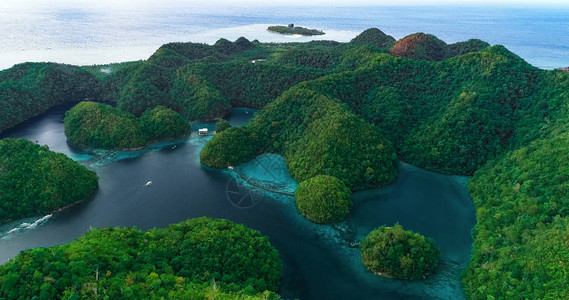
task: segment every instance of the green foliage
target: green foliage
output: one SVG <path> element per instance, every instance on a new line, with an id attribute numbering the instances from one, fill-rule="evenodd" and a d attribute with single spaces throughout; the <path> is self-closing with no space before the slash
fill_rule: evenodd
<path id="1" fill-rule="evenodd" d="M 117 103 L 118 108 L 139 117 L 146 109 L 151 109 L 159 105 L 169 107 L 170 100 L 168 92 L 172 85 L 175 72 L 171 69 L 157 64 L 153 61 L 149 60 L 140 65 L 133 73 L 128 81 L 121 90 L 120 97 Z"/>
<path id="2" fill-rule="evenodd" d="M 232 127 L 218 134 L 204 147 L 200 153 L 200 162 L 208 166 L 216 168 L 225 168 L 229 166 L 235 166 L 252 159 L 260 153 L 262 144 L 258 136 L 247 128 L 241 127 Z"/>
<path id="3" fill-rule="evenodd" d="M 478 39 L 471 39 L 461 42 L 454 43 L 448 45 L 448 56 L 451 57 L 457 56 L 473 52 L 477 52 L 482 50 L 490 46 L 488 43 Z"/>
<path id="4" fill-rule="evenodd" d="M 496 298 L 561 299 L 569 297 L 569 290 L 567 284 L 569 277 L 567 261 L 569 261 L 569 206 L 567 200 L 569 189 L 569 135 L 565 133 L 551 138 L 538 140 L 523 148 L 510 152 L 500 159 L 488 164 L 476 172 L 469 184 L 468 189 L 474 200 L 477 208 L 477 223 L 473 231 L 474 241 L 472 257 L 463 279 L 466 292 L 472 299 L 486 299 L 489 295 Z"/>
<path id="5" fill-rule="evenodd" d="M 406 103 L 405 95 L 397 88 L 389 86 L 380 86 L 369 92 L 368 96 L 363 99 L 361 105 L 362 109 L 361 116 L 367 121 L 375 125 L 379 128 L 392 140 L 399 151 L 400 149 L 400 143 L 402 138 L 406 135 L 405 130 L 411 120 L 413 114 L 411 105 Z"/>
<path id="6" fill-rule="evenodd" d="M 513 144 L 517 147 L 521 147 L 526 146 L 534 140 L 542 138 L 547 138 L 554 137 L 564 132 L 567 132 L 569 121 L 569 73 L 555 70 L 537 73 L 538 77 L 533 81 L 537 82 L 533 93 L 523 90 L 519 93 L 525 96 L 518 103 L 518 109 L 517 122 L 513 139 Z"/>
<path id="7" fill-rule="evenodd" d="M 341 180 L 352 190 L 358 190 L 380 186 L 390 183 L 395 177 L 397 171 L 395 154 L 390 142 L 375 128 L 350 112 L 345 104 L 307 89 L 292 88 L 257 114 L 252 121 L 242 129 L 240 134 L 224 135 L 228 130 L 217 136 L 203 149 L 200 155 L 204 164 L 214 167 L 225 167 L 250 160 L 261 151 L 279 153 L 285 156 L 291 174 L 297 181 L 301 182 L 317 175 L 328 175 L 336 177 Z M 255 147 L 251 146 L 252 137 L 256 138 Z M 235 151 L 245 147 L 249 151 Z M 238 155 L 235 160 L 236 153 L 243 153 L 246 155 Z M 235 159 L 224 159 L 231 156 Z M 224 162 L 219 164 L 218 159 Z"/>
<path id="8" fill-rule="evenodd" d="M 520 115 L 527 113 L 517 109 L 519 102 L 526 101 L 524 97 L 538 95 L 541 72 L 501 46 L 487 47 L 482 51 L 455 57 L 439 62 L 398 58 L 386 54 L 368 53 L 371 58 L 366 59 L 366 66 L 356 70 L 331 74 L 312 81 L 300 83 L 305 87 L 348 104 L 352 110 L 382 129 L 392 140 L 401 159 L 412 164 L 439 172 L 470 175 L 482 165 L 510 148 Z M 539 125 L 527 122 L 527 132 L 539 131 Z M 539 106 L 530 106 L 537 110 Z M 552 114 L 557 110 L 551 109 Z"/>
<path id="9" fill-rule="evenodd" d="M 400 279 L 415 280 L 422 279 L 437 270 L 439 259 L 439 251 L 431 238 L 426 238 L 420 234 L 405 230 L 398 224 L 393 227 L 387 227 L 383 226 L 376 229 L 369 233 L 361 243 L 360 248 L 363 263 L 370 270 L 376 274 Z"/>
<path id="10" fill-rule="evenodd" d="M 319 35 L 323 35 L 326 34 L 322 31 L 314 29 L 310 29 L 298 26 L 289 27 L 287 26 L 270 26 L 266 29 L 269 31 L 282 34 L 295 34 L 308 36 Z"/>
<path id="11" fill-rule="evenodd" d="M 50 107 L 70 101 L 74 101 L 96 97 L 100 89 L 98 80 L 91 74 L 75 66 L 51 63 L 24 63 L 0 72 L 0 131 L 8 128 L 46 111 Z"/>
<path id="12" fill-rule="evenodd" d="M 338 113 L 314 120 L 307 128 L 301 138 L 296 141 L 290 141 L 287 158 L 291 175 L 300 182 L 319 174 L 326 174 L 336 177 L 341 180 L 352 190 L 361 190 L 385 185 L 393 181 L 397 173 L 395 152 L 391 144 L 381 132 L 354 114 L 348 113 Z"/>
<path id="13" fill-rule="evenodd" d="M 337 65 L 338 56 L 337 55 L 337 50 L 331 47 L 295 47 L 297 48 L 290 49 L 280 55 L 278 60 L 276 61 L 278 64 L 289 65 L 303 66 L 322 69 L 326 69 Z"/>
<path id="14" fill-rule="evenodd" d="M 103 149 L 124 149 L 141 147 L 147 144 L 147 139 L 141 129 L 137 118 L 127 113 L 105 104 L 92 102 L 81 102 L 65 113 L 64 130 L 68 140 L 71 144 Z"/>
<path id="15" fill-rule="evenodd" d="M 190 61 L 200 60 L 209 56 L 215 56 L 215 50 L 210 46 L 206 44 L 200 43 L 181 43 L 169 43 L 160 47 L 162 48 L 170 50 L 185 58 Z"/>
<path id="16" fill-rule="evenodd" d="M 235 46 L 236 46 L 242 50 L 252 50 L 256 48 L 255 44 L 254 44 L 247 39 L 243 37 L 240 37 L 234 42 Z"/>
<path id="17" fill-rule="evenodd" d="M 313 222 L 321 224 L 325 224 L 337 222 L 344 220 L 351 210 L 352 202 L 350 189 L 341 181 L 334 177 L 326 175 L 318 175 L 300 183 L 295 193 L 295 199 L 297 207 L 304 216 Z"/>
<path id="18" fill-rule="evenodd" d="M 367 44 L 371 44 L 377 47 L 381 48 L 388 47 L 397 41 L 391 36 L 386 34 L 377 28 L 369 28 L 361 33 L 353 39 L 352 39 L 350 43 L 357 45 Z"/>
<path id="19" fill-rule="evenodd" d="M 143 113 L 139 120 L 142 133 L 146 136 L 147 140 L 151 141 L 160 140 L 171 140 L 183 137 L 189 135 L 191 131 L 191 129 L 186 119 L 176 112 L 163 106 L 158 106 L 152 110 L 148 110 Z"/>
<path id="20" fill-rule="evenodd" d="M 216 123 L 215 125 L 215 129 L 216 133 L 219 133 L 226 130 L 227 129 L 231 128 L 231 126 L 229 122 L 227 120 L 223 119 L 219 119 Z"/>
<path id="21" fill-rule="evenodd" d="M 208 63 L 198 64 L 192 67 L 194 72 L 199 76 L 207 81 L 216 89 L 221 92 L 221 95 L 233 106 L 255 108 L 261 108 L 275 99 L 285 91 L 291 87 L 303 81 L 314 79 L 326 73 L 321 69 L 303 66 L 291 66 L 275 64 L 267 62 L 252 63 L 249 61 L 231 61 L 222 63 Z"/>
<path id="22" fill-rule="evenodd" d="M 218 90 L 211 86 L 207 81 L 196 75 L 192 68 L 183 68 L 178 71 L 172 88 L 170 92 L 170 97 L 176 101 L 176 105 L 185 117 L 189 120 L 199 120 L 206 121 L 225 116 L 229 113 L 231 106 L 224 96 Z"/>
<path id="23" fill-rule="evenodd" d="M 130 149 L 142 147 L 153 141 L 175 139 L 188 135 L 191 129 L 187 121 L 179 114 L 162 106 L 158 106 L 152 110 L 148 110 L 138 119 L 130 114 L 105 104 L 92 102 L 81 102 L 67 112 L 64 121 L 64 130 L 69 142 L 76 145 L 102 149 Z"/>
<path id="24" fill-rule="evenodd" d="M 135 61 L 131 62 L 115 63 L 104 65 L 82 66 L 84 67 L 79 68 L 92 74 L 100 83 L 100 92 L 97 98 L 97 100 L 109 102 L 117 102 L 120 96 L 120 91 L 126 84 L 129 81 L 132 74 L 140 65 L 144 63 L 143 61 Z"/>
<path id="25" fill-rule="evenodd" d="M 98 178 L 96 174 L 75 162 L 63 154 L 50 151 L 47 146 L 39 146 L 27 140 L 7 138 L 0 140 L 0 225 L 10 220 L 37 215 L 47 214 L 66 206 L 88 198 L 98 186 Z"/>
<path id="26" fill-rule="evenodd" d="M 185 221 L 162 229 L 155 229 L 145 232 L 132 228 L 121 228 L 93 229 L 77 240 L 65 245 L 48 248 L 37 248 L 23 252 L 5 265 L 0 266 L 0 298 L 14 298 L 29 299 L 34 297 L 65 298 L 97 298 L 110 299 L 123 298 L 134 299 L 151 298 L 200 299 L 217 295 L 222 299 L 257 299 L 267 296 L 270 300 L 279 298 L 273 293 L 278 290 L 282 273 L 278 253 L 259 232 L 226 220 L 202 217 Z"/>
<path id="27" fill-rule="evenodd" d="M 232 42 L 228 41 L 227 39 L 221 38 L 214 45 L 215 50 L 220 53 L 224 55 L 231 55 L 239 53 L 243 50 Z"/>

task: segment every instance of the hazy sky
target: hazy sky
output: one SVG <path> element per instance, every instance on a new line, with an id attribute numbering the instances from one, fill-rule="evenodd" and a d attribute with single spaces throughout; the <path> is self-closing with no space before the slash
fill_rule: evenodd
<path id="1" fill-rule="evenodd" d="M 546 7 L 569 7 L 569 0 L 268 0 L 169 0 L 0 0 L 0 5 L 10 3 L 10 4 L 27 5 L 23 3 L 40 3 L 44 4 L 52 2 L 71 2 L 75 4 L 87 3 L 94 4 L 110 3 L 114 5 L 126 5 L 129 3 L 149 3 L 156 4 L 172 2 L 183 2 L 205 6 L 216 5 L 244 6 L 248 5 L 271 6 L 387 6 L 420 6 L 443 5 L 460 6 L 464 5 L 487 6 L 512 6 L 516 7 L 523 6 Z"/>
<path id="2" fill-rule="evenodd" d="M 500 5 L 517 6 L 562 6 L 566 7 L 569 6 L 569 0 L 274 0 L 270 1 L 262 0 L 206 0 L 195 0 L 191 2 L 238 4 L 255 4 L 264 5 L 268 4 L 275 5 L 335 5 L 348 6 L 363 5 L 367 6 L 384 5 L 394 6 L 403 5 L 417 6 L 434 5 L 469 5 L 492 6 Z"/>

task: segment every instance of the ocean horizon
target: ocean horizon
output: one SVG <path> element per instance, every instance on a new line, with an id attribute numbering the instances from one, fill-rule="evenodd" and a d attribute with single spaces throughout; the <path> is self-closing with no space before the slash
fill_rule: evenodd
<path id="1" fill-rule="evenodd" d="M 34 2 L 33 6 L 10 1 L 0 3 L 0 30 L 3 42 L 0 46 L 0 69 L 6 69 L 17 63 L 47 61 L 78 65 L 103 64 L 147 59 L 162 44 L 173 42 L 195 42 L 212 44 L 220 38 L 234 40 L 241 36 L 263 42 L 300 42 L 319 39 L 347 42 L 365 29 L 376 27 L 398 39 L 413 33 L 420 32 L 432 34 L 450 44 L 476 37 L 493 45 L 502 44 L 534 66 L 545 69 L 551 69 L 569 66 L 569 46 L 565 41 L 569 40 L 569 8 L 442 6 L 415 7 L 411 6 L 391 7 L 285 7 L 233 6 L 205 6 L 172 0 L 159 4 L 150 2 L 105 4 L 84 2 Z M 289 23 L 325 31 L 326 35 L 315 37 L 286 36 L 266 31 L 269 25 Z"/>

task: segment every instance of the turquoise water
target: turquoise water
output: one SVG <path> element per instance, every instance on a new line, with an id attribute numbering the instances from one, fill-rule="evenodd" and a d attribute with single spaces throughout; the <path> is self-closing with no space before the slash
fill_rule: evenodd
<path id="1" fill-rule="evenodd" d="M 50 246 L 65 243 L 77 238 L 91 228 L 122 226 L 135 226 L 144 230 L 155 227 L 162 227 L 191 218 L 202 216 L 229 219 L 258 230 L 269 237 L 270 241 L 277 249 L 283 262 L 284 275 L 279 293 L 283 298 L 314 299 L 464 299 L 460 283 L 459 273 L 468 260 L 472 243 L 470 231 L 474 224 L 474 206 L 465 189 L 467 178 L 436 174 L 401 163 L 399 178 L 389 187 L 355 193 L 353 210 L 346 222 L 330 225 L 317 225 L 310 222 L 298 213 L 293 197 L 266 191 L 265 188 L 285 193 L 293 193 L 297 184 L 288 172 L 284 158 L 275 154 L 264 154 L 237 167 L 241 175 L 230 169 L 217 170 L 199 164 L 199 152 L 211 137 L 200 136 L 194 131 L 187 139 L 155 144 L 144 150 L 133 152 L 113 152 L 97 151 L 86 153 L 66 145 L 62 121 L 65 112 L 72 104 L 51 109 L 47 113 L 3 133 L 0 137 L 21 137 L 40 141 L 51 148 L 60 150 L 95 171 L 100 176 L 99 187 L 92 199 L 82 205 L 48 216 L 39 216 L 16 221 L 0 227 L 0 263 L 5 262 L 25 249 Z M 442 263 L 437 273 L 424 281 L 406 282 L 376 276 L 367 270 L 360 261 L 358 243 L 370 231 L 378 226 L 396 223 L 433 238 L 441 250 Z M 235 109 L 228 119 L 233 125 L 244 124 L 255 112 L 251 110 Z M 250 186 L 243 177 L 261 187 Z M 149 181 L 153 181 L 152 186 L 144 186 Z M 212 122 L 200 126 L 213 126 Z"/>
<path id="2" fill-rule="evenodd" d="M 569 7 L 538 7 L 523 7 L 514 3 L 507 7 L 491 5 L 476 7 L 457 4 L 453 6 L 427 6 L 421 7 L 403 6 L 338 7 L 330 6 L 310 7 L 246 5 L 235 2 L 228 5 L 216 5 L 191 1 L 168 0 L 160 1 L 62 1 L 2 0 L 0 4 L 0 30 L 3 41 L 0 45 L 0 69 L 9 68 L 14 64 L 29 61 L 51 61 L 81 65 L 99 64 L 146 59 L 162 44 L 170 42 L 203 42 L 212 44 L 221 37 L 234 40 L 241 36 L 266 42 L 306 41 L 313 39 L 325 39 L 346 42 L 367 28 L 377 27 L 398 39 L 415 32 L 431 33 L 449 43 L 475 38 L 481 39 L 493 44 L 502 44 L 535 66 L 548 69 L 569 66 L 569 47 L 566 42 L 569 38 Z M 301 26 L 322 29 L 327 35 L 316 37 L 285 36 L 265 31 L 269 24 L 287 24 L 291 22 Z"/>
<path id="3" fill-rule="evenodd" d="M 253 202 L 266 201 L 276 201 L 300 230 L 308 232 L 318 241 L 328 254 L 341 259 L 334 268 L 335 272 L 331 274 L 323 274 L 321 269 L 301 268 L 295 276 L 300 276 L 319 289 L 326 290 L 328 286 L 340 287 L 330 289 L 326 294 L 321 291 L 313 294 L 307 293 L 305 297 L 316 299 L 322 297 L 338 299 L 347 299 L 358 295 L 357 299 L 404 298 L 410 297 L 452 299 L 464 299 L 459 276 L 470 258 L 472 241 L 470 231 L 475 223 L 475 210 L 472 200 L 466 191 L 467 178 L 460 176 L 449 176 L 426 171 L 401 162 L 399 177 L 393 184 L 385 188 L 364 191 L 353 194 L 354 208 L 347 221 L 329 226 L 313 224 L 301 216 L 296 209 L 293 197 L 274 194 L 256 186 L 247 185 L 249 181 L 272 190 L 293 194 L 298 184 L 288 172 L 285 160 L 282 156 L 274 154 L 263 154 L 255 159 L 236 167 L 243 176 L 227 171 L 252 192 Z M 415 282 L 407 282 L 377 277 L 366 269 L 361 262 L 358 246 L 359 242 L 372 230 L 382 225 L 392 226 L 398 224 L 434 239 L 441 252 L 441 264 L 436 274 L 423 281 Z M 320 255 L 317 250 L 313 255 Z"/>

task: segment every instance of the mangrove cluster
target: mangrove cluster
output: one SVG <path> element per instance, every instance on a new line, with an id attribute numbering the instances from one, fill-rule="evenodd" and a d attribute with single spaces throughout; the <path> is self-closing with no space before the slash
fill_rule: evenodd
<path id="1" fill-rule="evenodd" d="M 145 232 L 132 228 L 118 228 L 92 229 L 77 240 L 65 245 L 27 250 L 0 267 L 0 298 L 13 299 L 162 299 L 279 299 L 274 292 L 278 291 L 282 274 L 282 266 L 277 252 L 259 232 L 226 220 L 214 220 L 203 217 L 186 221 L 161 229 L 153 229 Z"/>
<path id="2" fill-rule="evenodd" d="M 41 146 L 24 139 L 5 138 L 0 141 L 0 224 L 15 219 L 32 216 L 45 215 L 64 207 L 89 198 L 99 184 L 97 175 L 63 154 L 50 151 L 47 146 Z"/>

